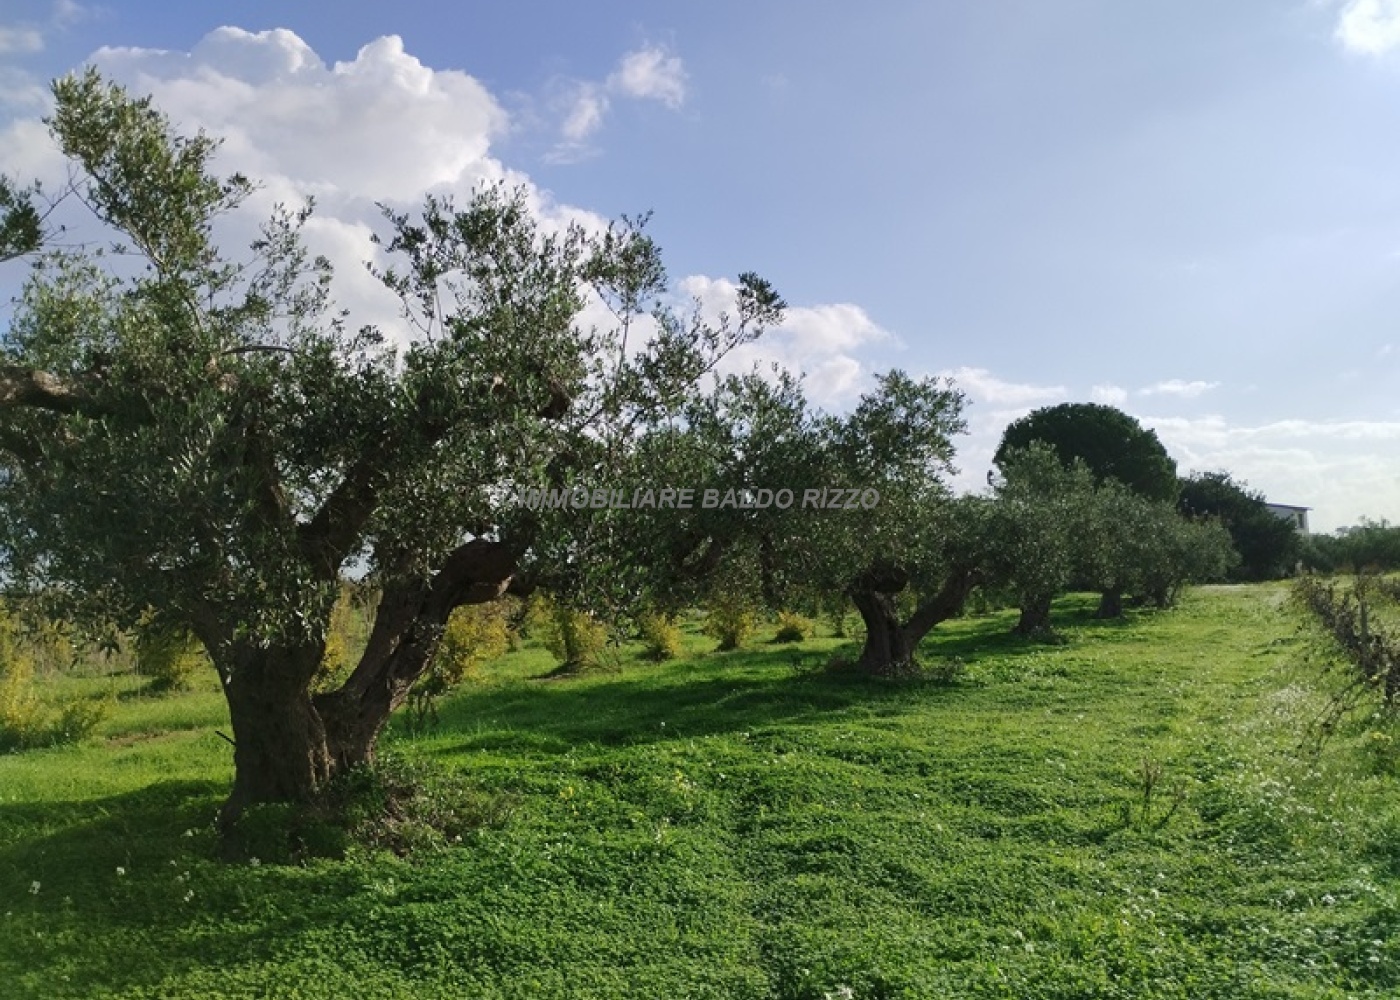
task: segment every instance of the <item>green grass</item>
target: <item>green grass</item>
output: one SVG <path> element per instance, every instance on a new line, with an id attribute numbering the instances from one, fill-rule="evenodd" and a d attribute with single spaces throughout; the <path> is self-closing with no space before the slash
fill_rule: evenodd
<path id="1" fill-rule="evenodd" d="M 295 867 L 215 862 L 210 822 L 232 772 L 216 688 L 152 699 L 122 687 L 97 739 L 83 745 L 0 757 L 0 997 L 661 997 L 665 998 L 982 997 L 1386 997 L 1400 995 L 1400 806 L 1390 724 L 1358 719 L 1314 755 L 1296 750 L 1325 696 L 1279 587 L 1228 587 L 1195 591 L 1178 611 L 1096 624 L 1087 597 L 1057 606 L 1064 645 L 1044 646 L 1007 636 L 1010 614 L 950 622 L 923 649 L 926 660 L 960 659 L 967 667 L 956 684 L 880 684 L 812 674 L 841 642 L 828 638 L 701 656 L 713 644 L 687 631 L 690 659 L 543 682 L 553 660 L 528 644 L 443 704 L 439 729 L 415 740 L 396 727 L 389 742 L 398 752 L 436 760 L 512 803 L 508 818 L 449 849 L 402 860 L 385 853 Z M 1144 803 L 1143 765 L 1159 779 Z"/>

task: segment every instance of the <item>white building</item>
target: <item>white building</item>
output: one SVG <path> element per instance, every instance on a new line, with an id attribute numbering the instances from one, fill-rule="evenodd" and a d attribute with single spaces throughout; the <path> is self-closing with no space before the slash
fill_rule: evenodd
<path id="1" fill-rule="evenodd" d="M 1307 512 L 1312 508 L 1273 503 L 1265 503 L 1268 510 L 1276 516 L 1292 523 L 1297 531 L 1303 534 L 1309 534 Z"/>

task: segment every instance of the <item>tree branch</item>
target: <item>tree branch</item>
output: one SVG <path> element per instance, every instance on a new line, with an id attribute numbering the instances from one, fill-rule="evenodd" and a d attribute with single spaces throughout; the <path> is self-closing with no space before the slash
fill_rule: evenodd
<path id="1" fill-rule="evenodd" d="M 375 454 L 362 456 L 349 470 L 309 522 L 299 526 L 298 532 L 304 556 L 322 579 L 333 579 L 378 503 L 380 486 L 387 454 L 393 450 L 393 442 L 387 442 Z"/>
<path id="2" fill-rule="evenodd" d="M 937 593 L 918 607 L 903 628 L 906 634 L 912 637 L 916 642 L 937 625 L 960 612 L 972 590 L 981 579 L 980 571 L 966 566 L 952 571 Z"/>
<path id="3" fill-rule="evenodd" d="M 93 398 L 86 388 L 50 373 L 14 365 L 0 365 L 0 410 L 28 407 L 63 413 L 91 411 L 94 405 Z"/>
<path id="4" fill-rule="evenodd" d="M 444 622 L 451 610 L 461 605 L 487 603 L 504 595 L 513 579 L 520 553 L 516 546 L 477 538 L 465 543 L 449 554 L 438 573 L 432 579 L 427 603 L 429 612 L 435 615 L 440 613 Z"/>

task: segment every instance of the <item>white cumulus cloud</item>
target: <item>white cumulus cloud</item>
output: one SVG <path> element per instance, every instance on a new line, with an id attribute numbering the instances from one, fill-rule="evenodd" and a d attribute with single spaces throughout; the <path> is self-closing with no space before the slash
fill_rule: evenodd
<path id="1" fill-rule="evenodd" d="M 226 159 L 254 177 L 276 176 L 312 193 L 340 190 L 367 193 L 379 199 L 407 199 L 433 187 L 500 176 L 500 166 L 487 156 L 492 139 L 505 129 L 506 114 L 480 82 L 460 71 L 430 69 L 406 52 L 398 36 L 381 37 L 361 48 L 355 59 L 327 66 L 301 38 L 286 29 L 255 32 L 225 26 L 210 33 L 188 53 L 129 48 L 102 48 L 92 57 L 96 66 L 139 92 L 150 93 L 175 122 L 199 125 L 224 138 Z"/>
<path id="2" fill-rule="evenodd" d="M 1400 0 L 1347 0 L 1340 13 L 1336 28 L 1336 36 L 1343 46 L 1352 51 L 1373 55 L 1385 54 L 1400 45 Z"/>
<path id="3" fill-rule="evenodd" d="M 724 371 L 734 373 L 756 368 L 765 373 L 775 364 L 792 372 L 804 374 L 807 397 L 815 404 L 825 408 L 840 408 L 853 402 L 870 384 L 872 372 L 856 354 L 867 345 L 892 342 L 895 337 L 877 324 L 860 306 L 842 303 L 788 307 L 782 323 L 756 342 L 738 347 L 726 360 Z M 681 294 L 699 303 L 701 315 L 709 322 L 717 323 L 722 313 L 737 318 L 737 285 L 729 279 L 692 275 L 678 283 Z"/>

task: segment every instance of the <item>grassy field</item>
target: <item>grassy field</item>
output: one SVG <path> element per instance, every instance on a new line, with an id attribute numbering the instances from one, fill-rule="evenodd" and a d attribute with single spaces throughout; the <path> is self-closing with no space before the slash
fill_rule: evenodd
<path id="1" fill-rule="evenodd" d="M 426 737 L 392 734 L 391 752 L 446 764 L 509 808 L 451 848 L 401 859 L 384 852 L 296 866 L 215 861 L 211 819 L 232 775 L 223 708 L 215 688 L 160 698 L 142 695 L 131 677 L 63 680 L 112 692 L 118 707 L 86 745 L 0 756 L 0 997 L 557 998 L 1352 997 L 1400 995 L 1400 790 L 1390 722 L 1357 719 L 1315 753 L 1298 750 L 1325 694 L 1278 587 L 1199 589 L 1176 611 L 1106 625 L 1088 620 L 1089 599 L 1069 599 L 1056 609 L 1066 643 L 1039 646 L 1007 637 L 1008 614 L 950 622 L 925 647 L 926 660 L 966 665 L 952 683 L 870 684 L 815 674 L 838 640 L 699 655 L 713 643 L 691 634 L 692 659 L 569 680 L 535 681 L 552 663 L 536 648 L 512 654 L 444 705 L 439 728 Z"/>

